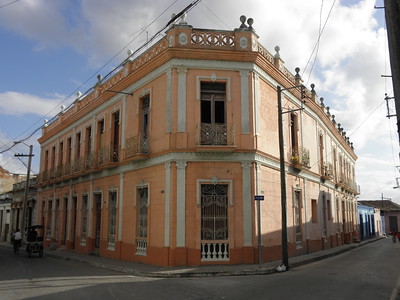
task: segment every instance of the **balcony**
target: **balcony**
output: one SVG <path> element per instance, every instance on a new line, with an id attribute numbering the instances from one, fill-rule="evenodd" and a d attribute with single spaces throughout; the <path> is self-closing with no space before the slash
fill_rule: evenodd
<path id="1" fill-rule="evenodd" d="M 344 191 L 348 191 L 349 193 L 356 194 L 356 195 L 360 193 L 359 190 L 357 183 L 354 180 L 347 177 L 346 174 L 342 173 L 339 175 L 339 179 L 336 185 L 337 188 L 341 188 Z"/>
<path id="2" fill-rule="evenodd" d="M 290 160 L 293 168 L 300 170 L 305 169 L 309 169 L 310 167 L 310 154 L 309 149 L 308 149 L 304 147 L 299 147 L 299 149 L 293 149 L 292 152 L 291 158 Z"/>
<path id="3" fill-rule="evenodd" d="M 97 162 L 96 160 L 97 165 L 102 165 L 106 163 L 110 162 L 110 153 L 111 151 L 110 146 L 103 146 L 101 147 L 100 147 L 98 152 L 97 153 Z"/>
<path id="4" fill-rule="evenodd" d="M 95 165 L 95 159 L 94 161 L 95 156 L 94 152 L 90 152 L 88 153 L 87 153 L 85 158 L 84 159 L 84 168 L 85 170 L 89 170 L 93 168 Z"/>
<path id="5" fill-rule="evenodd" d="M 235 148 L 235 131 L 234 124 L 217 124 L 199 123 L 196 127 L 196 145 L 198 151 L 233 151 Z"/>
<path id="6" fill-rule="evenodd" d="M 82 162 L 82 158 L 76 158 L 74 161 L 72 169 L 72 172 L 81 172 L 82 170 L 83 163 Z"/>
<path id="7" fill-rule="evenodd" d="M 333 178 L 333 165 L 330 163 L 324 163 L 324 164 L 321 171 L 322 171 L 321 178 L 324 180 L 332 180 Z"/>
<path id="8" fill-rule="evenodd" d="M 135 136 L 126 139 L 126 143 L 125 156 L 128 159 L 138 160 L 139 159 L 143 159 L 147 157 L 149 153 L 149 143 L 150 139 L 148 135 L 142 134 Z"/>

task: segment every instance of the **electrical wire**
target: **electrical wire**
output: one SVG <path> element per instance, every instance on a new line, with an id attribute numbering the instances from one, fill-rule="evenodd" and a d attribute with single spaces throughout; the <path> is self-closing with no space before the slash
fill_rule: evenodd
<path id="1" fill-rule="evenodd" d="M 314 59 L 310 70 L 308 78 L 305 85 L 307 86 L 309 82 L 311 75 L 312 71 L 317 60 L 320 43 L 321 34 L 322 16 L 324 1 L 324 0 L 321 1 L 319 20 L 318 39 L 317 38 L 316 49 Z M 308 65 L 308 61 L 306 67 L 306 69 Z M 304 69 L 303 73 L 304 75 L 304 71 L 305 71 Z"/>
<path id="2" fill-rule="evenodd" d="M 228 25 L 220 18 L 207 6 L 202 2 L 201 1 L 201 5 L 205 7 L 208 11 L 211 14 L 218 20 L 222 23 L 221 24 L 217 24 L 215 21 L 210 18 L 208 14 L 207 14 L 199 7 L 200 11 L 212 22 L 216 25 L 221 28 L 223 28 L 219 26 L 222 24 L 226 27 L 224 28 L 229 30 L 233 29 Z"/>
<path id="3" fill-rule="evenodd" d="M 5 4 L 0 6 L 0 9 L 13 4 L 21 0 L 16 0 L 11 2 L 7 4 Z"/>
<path id="4" fill-rule="evenodd" d="M 384 99 L 374 110 L 370 112 L 367 116 L 353 131 L 348 135 L 349 137 L 356 133 L 361 126 L 368 120 L 371 115 L 385 103 Z"/>
<path id="5" fill-rule="evenodd" d="M 316 50 L 318 51 L 321 37 L 324 31 L 328 21 L 331 15 L 333 9 L 336 2 L 336 0 L 334 0 L 330 9 L 327 17 L 325 21 L 323 26 L 318 35 L 317 41 L 315 45 L 305 66 L 301 75 L 303 77 L 304 74 L 312 58 L 314 53 Z M 308 83 L 309 78 L 310 79 L 313 68 L 315 64 L 315 62 L 317 58 L 317 54 L 316 53 L 314 61 L 310 70 L 306 86 Z M 322 12 L 323 0 L 322 1 L 320 12 L 320 23 L 321 21 L 321 16 Z"/>
<path id="6" fill-rule="evenodd" d="M 142 33 L 157 20 L 171 7 L 179 0 L 176 0 L 171 4 L 158 16 L 148 25 L 142 29 L 142 31 L 121 49 L 114 55 L 101 67 L 83 83 L 59 103 L 48 113 L 23 132 L 14 139 L 17 139 L 27 132 L 40 122 L 52 112 L 60 105 L 64 103 L 77 92 L 87 83 L 93 78 L 102 70 L 116 57 L 125 49 L 139 37 L 141 33 Z M 145 44 L 138 48 L 135 52 L 116 67 L 103 78 L 103 80 L 113 74 L 133 56 L 140 52 L 143 48 L 147 46 L 157 38 L 161 32 L 174 22 L 185 13 L 190 11 L 194 7 L 202 0 L 195 0 L 187 6 L 179 13 L 174 17 L 160 30 L 149 40 Z M 16 144 L 21 143 L 27 140 L 34 135 L 37 131 L 41 130 L 42 126 L 40 126 L 31 133 L 26 137 L 22 139 L 10 146 L 4 150 L 0 151 L 0 154 L 4 153 L 14 148 Z M 91 87 L 81 96 L 83 97 L 94 89 Z M 49 124 L 57 118 L 58 114 L 50 119 L 47 123 Z M 75 103 L 71 103 L 66 109 L 67 110 Z"/>

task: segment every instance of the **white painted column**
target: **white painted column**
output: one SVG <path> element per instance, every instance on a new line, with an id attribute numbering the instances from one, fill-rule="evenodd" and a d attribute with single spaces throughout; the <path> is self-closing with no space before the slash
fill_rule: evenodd
<path id="1" fill-rule="evenodd" d="M 244 242 L 244 246 L 252 246 L 252 224 L 251 197 L 251 162 L 244 162 L 241 164 L 242 168 L 242 176 L 243 180 L 242 185 L 243 211 L 243 226 Z"/>
<path id="2" fill-rule="evenodd" d="M 126 132 L 125 134 L 126 126 L 126 107 L 127 97 L 124 97 L 122 102 L 122 106 L 121 117 L 120 123 L 122 127 L 121 130 L 121 148 L 124 149 L 125 149 L 126 137 L 125 138 Z"/>
<path id="3" fill-rule="evenodd" d="M 178 75 L 178 132 L 185 132 L 186 130 L 186 82 L 187 68 L 179 68 L 177 69 Z"/>
<path id="4" fill-rule="evenodd" d="M 241 109 L 242 129 L 242 133 L 245 134 L 249 134 L 250 132 L 250 128 L 249 124 L 250 120 L 249 103 L 249 85 L 248 81 L 249 71 L 240 71 L 241 85 Z"/>
<path id="5" fill-rule="evenodd" d="M 92 229 L 93 211 L 93 179 L 90 180 L 89 189 L 89 193 L 88 197 L 89 205 L 88 203 L 89 208 L 88 210 L 89 212 L 88 221 L 89 225 L 88 223 L 87 237 L 91 237 L 92 235 Z"/>
<path id="6" fill-rule="evenodd" d="M 254 97 L 254 114 L 255 122 L 254 120 L 255 126 L 255 134 L 257 135 L 261 134 L 259 132 L 259 123 L 260 115 L 259 108 L 260 104 L 259 95 L 259 78 L 258 74 L 254 74 L 254 89 L 253 93 Z"/>
<path id="7" fill-rule="evenodd" d="M 261 187 L 261 165 L 260 163 L 256 163 L 255 165 L 256 169 L 256 193 L 257 195 L 261 195 L 262 194 Z"/>
<path id="8" fill-rule="evenodd" d="M 309 239 L 310 239 L 309 233 L 310 229 L 310 224 L 308 210 L 308 200 L 307 183 L 308 181 L 305 177 L 303 180 L 303 193 L 304 197 L 302 197 L 303 203 L 304 203 L 305 217 L 305 233 L 307 241 Z M 310 202 L 311 204 L 311 201 Z"/>
<path id="9" fill-rule="evenodd" d="M 185 247 L 185 211 L 186 211 L 185 206 L 185 182 L 187 161 L 176 161 L 177 173 L 177 234 L 176 239 L 177 247 Z"/>
<path id="10" fill-rule="evenodd" d="M 164 231 L 164 246 L 169 248 L 170 244 L 170 238 L 169 234 L 170 230 L 170 194 L 171 174 L 171 164 L 172 163 L 169 162 L 165 163 L 165 189 L 164 194 L 165 200 L 165 210 Z"/>
<path id="11" fill-rule="evenodd" d="M 172 70 L 170 69 L 166 72 L 167 82 L 166 105 L 166 131 L 167 133 L 171 133 L 171 121 L 172 101 Z"/>
<path id="12" fill-rule="evenodd" d="M 118 206 L 119 211 L 118 218 L 118 241 L 122 241 L 123 220 L 123 204 L 124 184 L 124 177 L 125 173 L 121 171 L 120 175 L 119 194 L 118 192 L 119 197 Z"/>

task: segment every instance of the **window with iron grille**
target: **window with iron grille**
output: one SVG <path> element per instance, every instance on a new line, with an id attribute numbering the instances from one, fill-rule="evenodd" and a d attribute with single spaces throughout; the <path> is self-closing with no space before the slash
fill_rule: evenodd
<path id="1" fill-rule="evenodd" d="M 86 239 L 87 229 L 87 222 L 88 204 L 88 197 L 87 195 L 83 195 L 82 198 L 82 239 L 84 240 Z"/>
<path id="2" fill-rule="evenodd" d="M 301 223 L 302 225 L 301 210 L 302 206 L 301 205 L 301 191 L 299 190 L 295 190 L 294 193 L 294 209 L 295 225 L 296 241 L 297 243 L 301 243 L 302 242 L 302 238 Z"/>
<path id="3" fill-rule="evenodd" d="M 109 228 L 108 232 L 109 236 L 108 238 L 109 240 L 109 244 L 113 244 L 115 243 L 116 225 L 116 215 L 117 209 L 116 211 L 117 203 L 117 192 L 112 190 L 109 194 Z"/>
<path id="4" fill-rule="evenodd" d="M 137 189 L 138 201 L 138 227 L 137 237 L 140 238 L 147 238 L 148 232 L 148 187 L 141 187 Z"/>
<path id="5" fill-rule="evenodd" d="M 201 184 L 201 240 L 228 240 L 228 184 Z"/>

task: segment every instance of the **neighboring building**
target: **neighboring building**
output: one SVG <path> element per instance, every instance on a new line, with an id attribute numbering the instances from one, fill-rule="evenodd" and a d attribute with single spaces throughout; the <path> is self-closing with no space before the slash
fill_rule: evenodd
<path id="1" fill-rule="evenodd" d="M 5 193 L 12 190 L 13 184 L 23 181 L 21 180 L 26 180 L 26 175 L 23 175 L 11 173 L 0 166 L 0 193 Z"/>
<path id="2" fill-rule="evenodd" d="M 11 238 L 11 212 L 12 194 L 10 193 L 2 193 L 4 194 L 0 194 L 0 241 L 6 241 L 10 242 Z"/>
<path id="3" fill-rule="evenodd" d="M 382 214 L 380 209 L 374 207 L 374 211 L 375 229 L 375 235 L 379 237 L 384 236 L 385 234 L 385 223 L 383 214 Z"/>
<path id="4" fill-rule="evenodd" d="M 360 240 L 363 240 L 371 238 L 375 236 L 375 212 L 373 207 L 365 205 L 358 203 L 357 207 L 358 211 L 359 221 L 359 228 L 360 234 L 359 236 Z"/>
<path id="5" fill-rule="evenodd" d="M 400 205 L 396 203 L 389 200 L 385 200 L 367 201 L 363 201 L 359 201 L 359 203 L 379 209 L 383 218 L 382 222 L 384 230 L 383 234 L 387 235 L 393 231 L 400 232 Z"/>
<path id="6" fill-rule="evenodd" d="M 164 37 L 139 56 L 127 59 L 116 71 L 99 82 L 93 89 L 81 96 L 51 123 L 44 126 L 40 140 L 41 148 L 40 178 L 38 182 L 38 222 L 46 227 L 45 244 L 83 253 L 94 253 L 105 257 L 165 266 L 215 264 L 242 264 L 258 262 L 257 249 L 257 208 L 254 195 L 265 195 L 261 204 L 262 262 L 281 258 L 281 206 L 278 131 L 277 84 L 285 89 L 301 84 L 301 76 L 290 74 L 277 54 L 271 55 L 258 41 L 258 37 L 242 17 L 241 27 L 233 32 L 191 28 L 182 20 L 180 24 L 171 26 Z M 300 87 L 281 92 L 286 113 L 283 117 L 287 187 L 287 216 L 289 257 L 349 243 L 358 236 L 356 197 L 358 193 L 354 170 L 357 157 L 344 131 L 313 90 L 307 91 L 305 105 L 301 99 Z"/>
<path id="7" fill-rule="evenodd" d="M 11 206 L 12 210 L 11 212 L 12 224 L 12 230 L 14 231 L 18 228 L 22 230 L 23 229 L 22 220 L 23 208 L 25 196 L 26 181 L 22 181 L 13 185 L 12 196 L 12 202 Z M 24 228 L 32 225 L 36 225 L 37 219 L 38 219 L 37 212 L 36 199 L 37 195 L 36 182 L 36 177 L 31 177 L 29 181 L 26 206 L 26 219 L 24 223 Z"/>

